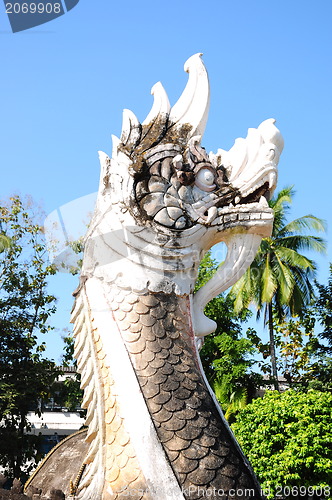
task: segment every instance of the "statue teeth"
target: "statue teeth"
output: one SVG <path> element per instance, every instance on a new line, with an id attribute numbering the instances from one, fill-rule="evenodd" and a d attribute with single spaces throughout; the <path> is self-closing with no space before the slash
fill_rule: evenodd
<path id="1" fill-rule="evenodd" d="M 259 205 L 262 206 L 267 207 L 268 205 L 266 198 L 263 196 L 261 196 L 259 201 Z"/>
<path id="2" fill-rule="evenodd" d="M 241 198 L 239 197 L 241 196 L 236 196 L 234 202 L 235 200 L 235 204 L 238 204 L 239 203 Z"/>
<path id="3" fill-rule="evenodd" d="M 276 180 L 276 172 L 274 171 L 270 173 L 268 178 L 269 188 L 270 189 L 271 189 L 275 186 Z"/>
<path id="4" fill-rule="evenodd" d="M 213 207 L 210 207 L 208 211 L 208 214 L 206 222 L 209 223 L 213 221 L 216 218 L 217 214 L 217 209 L 214 205 Z"/>

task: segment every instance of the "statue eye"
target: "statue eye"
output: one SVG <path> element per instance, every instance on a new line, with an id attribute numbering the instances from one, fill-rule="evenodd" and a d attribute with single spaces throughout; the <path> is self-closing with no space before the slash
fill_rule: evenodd
<path id="1" fill-rule="evenodd" d="M 212 170 L 208 168 L 201 168 L 197 174 L 196 176 L 195 183 L 200 189 L 206 191 L 210 191 L 214 190 L 216 186 L 215 183 L 215 176 Z"/>

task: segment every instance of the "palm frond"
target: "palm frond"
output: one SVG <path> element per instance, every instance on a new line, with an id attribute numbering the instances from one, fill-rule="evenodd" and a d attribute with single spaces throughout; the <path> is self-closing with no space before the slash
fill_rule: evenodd
<path id="1" fill-rule="evenodd" d="M 234 304 L 233 302 L 234 311 L 238 313 L 245 308 L 247 308 L 251 302 L 255 302 L 255 298 L 256 279 L 253 271 L 257 268 L 249 267 L 246 271 L 244 275 L 234 284 L 230 291 L 230 295 L 234 298 Z"/>
<path id="2" fill-rule="evenodd" d="M 286 224 L 287 220 L 286 218 L 290 208 L 294 194 L 293 186 L 290 186 L 283 189 L 274 197 L 269 201 L 269 205 L 274 211 L 273 236 L 273 237 L 277 236 L 282 229 Z"/>
<path id="3" fill-rule="evenodd" d="M 266 256 L 264 268 L 261 279 L 261 287 L 260 285 L 261 293 L 261 298 L 260 303 L 267 303 L 271 301 L 276 291 L 277 287 L 277 283 L 270 264 L 269 254 Z"/>
<path id="4" fill-rule="evenodd" d="M 244 295 L 244 289 L 246 285 L 245 280 L 245 276 L 243 275 L 238 281 L 231 289 L 229 293 L 232 297 L 234 299 L 233 303 L 233 307 L 235 312 L 238 313 L 245 308 Z"/>
<path id="5" fill-rule="evenodd" d="M 290 235 L 288 236 L 283 236 L 277 239 L 276 244 L 285 247 L 294 249 L 296 251 L 301 250 L 305 250 L 314 251 L 322 254 L 326 254 L 326 241 L 318 236 L 302 235 Z"/>
<path id="6" fill-rule="evenodd" d="M 275 249 L 275 259 L 274 263 L 273 270 L 278 282 L 278 298 L 281 305 L 286 304 L 290 299 L 294 286 L 294 276 L 293 276 L 290 268 L 286 265 L 284 263 L 282 259 L 282 254 L 280 255 L 279 249 Z"/>
<path id="7" fill-rule="evenodd" d="M 284 247 L 279 246 L 275 251 L 276 253 L 282 261 L 284 263 L 293 268 L 298 268 L 306 270 L 307 269 L 314 269 L 315 265 L 313 261 L 307 257 L 299 253 L 292 248 Z"/>
<path id="8" fill-rule="evenodd" d="M 302 308 L 307 305 L 311 303 L 315 296 L 315 292 L 313 284 L 314 282 L 316 272 L 315 268 L 301 269 L 297 267 L 292 269 L 295 279 L 295 284 L 293 293 L 297 292 L 301 294 L 301 302 L 300 307 L 295 308 L 296 310 L 296 314 L 300 314 Z"/>
<path id="9" fill-rule="evenodd" d="M 295 284 L 291 298 L 288 305 L 289 310 L 288 314 L 293 316 L 297 315 L 301 315 L 303 310 L 306 305 L 310 304 L 310 303 L 314 296 L 314 289 L 309 280 L 305 283 L 304 281 L 300 282 L 297 278 Z"/>
<path id="10" fill-rule="evenodd" d="M 284 210 L 287 206 L 291 205 L 295 192 L 293 188 L 293 186 L 288 186 L 279 191 L 276 196 L 275 196 L 271 199 L 269 203 L 270 207 L 274 209 L 276 211 Z"/>
<path id="11" fill-rule="evenodd" d="M 244 387 L 238 387 L 240 388 L 236 388 L 234 392 L 230 395 L 228 406 L 225 415 L 226 420 L 229 422 L 233 419 L 237 412 L 242 409 L 247 405 L 248 393 L 247 389 Z"/>
<path id="12" fill-rule="evenodd" d="M 302 231 L 307 230 L 318 232 L 325 232 L 327 227 L 326 221 L 323 220 L 310 214 L 296 219 L 287 224 L 283 229 L 283 232 L 288 233 L 302 233 Z"/>

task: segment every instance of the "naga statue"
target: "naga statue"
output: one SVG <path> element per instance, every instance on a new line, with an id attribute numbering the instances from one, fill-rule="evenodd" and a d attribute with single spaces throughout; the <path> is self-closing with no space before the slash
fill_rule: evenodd
<path id="1" fill-rule="evenodd" d="M 75 348 L 87 412 L 86 454 L 82 459 L 80 474 L 72 489 L 72 495 L 79 500 L 108 500 L 128 498 L 149 500 L 244 499 L 262 499 L 260 487 L 249 463 L 235 439 L 204 374 L 198 352 L 205 336 L 214 331 L 217 325 L 203 313 L 206 303 L 236 282 L 252 262 L 263 237 L 268 237 L 272 232 L 273 214 L 267 203 L 276 186 L 278 160 L 283 147 L 283 139 L 272 119 L 266 120 L 256 129 L 249 129 L 246 139 L 237 139 L 230 150 L 207 154 L 201 143 L 209 109 L 209 81 L 200 53 L 188 58 L 184 69 L 190 74 L 186 87 L 176 104 L 171 108 L 166 92 L 159 82 L 152 89 L 154 104 L 142 124 L 131 111 L 125 110 L 121 138 L 113 137 L 112 158 L 101 152 L 101 178 L 95 210 L 86 237 L 80 284 L 76 291 L 72 319 L 74 324 Z M 227 257 L 210 281 L 194 294 L 194 287 L 200 262 L 207 251 L 219 241 L 227 244 Z"/>

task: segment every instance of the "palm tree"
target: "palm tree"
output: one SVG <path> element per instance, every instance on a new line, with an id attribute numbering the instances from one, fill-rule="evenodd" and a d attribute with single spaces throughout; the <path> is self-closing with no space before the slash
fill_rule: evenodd
<path id="1" fill-rule="evenodd" d="M 326 230 L 324 221 L 312 215 L 304 216 L 287 223 L 287 216 L 294 194 L 293 187 L 286 187 L 270 200 L 269 205 L 274 211 L 274 223 L 271 237 L 263 239 L 259 250 L 252 264 L 244 275 L 231 289 L 231 293 L 235 298 L 234 307 L 238 312 L 252 303 L 256 306 L 258 319 L 263 309 L 265 323 L 269 329 L 269 341 L 272 371 L 275 388 L 279 390 L 277 371 L 276 354 L 273 319 L 280 321 L 288 317 L 298 315 L 311 301 L 314 297 L 314 289 L 312 284 L 315 276 L 316 265 L 314 261 L 298 252 L 305 250 L 324 252 L 326 248 L 324 240 L 320 237 L 306 234 L 308 231 L 321 232 Z"/>

